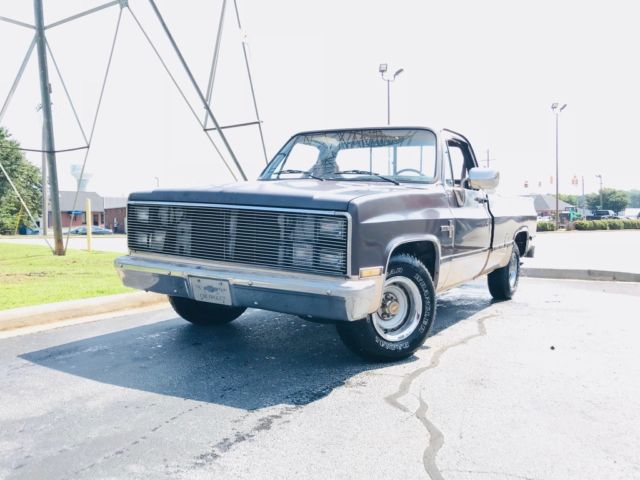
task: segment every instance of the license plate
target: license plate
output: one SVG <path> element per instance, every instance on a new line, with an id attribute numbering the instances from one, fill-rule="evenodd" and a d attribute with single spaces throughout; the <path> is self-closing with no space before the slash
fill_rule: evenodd
<path id="1" fill-rule="evenodd" d="M 190 277 L 190 283 L 195 300 L 211 303 L 226 305 L 232 305 L 229 282 L 225 280 L 220 280 L 195 277 Z"/>

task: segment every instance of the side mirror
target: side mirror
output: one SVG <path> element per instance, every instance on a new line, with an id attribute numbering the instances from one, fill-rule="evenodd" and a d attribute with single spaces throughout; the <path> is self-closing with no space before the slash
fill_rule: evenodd
<path id="1" fill-rule="evenodd" d="M 498 171 L 488 168 L 474 167 L 468 173 L 468 181 L 471 187 L 475 189 L 494 190 L 498 185 L 500 176 Z"/>

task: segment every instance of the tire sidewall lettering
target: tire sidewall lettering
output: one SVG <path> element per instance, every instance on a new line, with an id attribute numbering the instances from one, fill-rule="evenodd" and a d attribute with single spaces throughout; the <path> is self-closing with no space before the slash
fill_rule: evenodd
<path id="1" fill-rule="evenodd" d="M 395 266 L 388 271 L 387 278 L 398 276 L 404 276 L 413 282 L 419 289 L 423 302 L 423 310 L 418 327 L 405 339 L 399 342 L 390 342 L 380 337 L 376 333 L 375 338 L 375 343 L 380 347 L 386 350 L 393 351 L 399 351 L 408 350 L 414 348 L 412 344 L 421 339 L 429 328 L 433 315 L 433 301 L 432 297 L 435 293 L 434 289 L 429 288 L 429 282 L 423 277 L 419 271 L 410 265 L 403 265 Z"/>

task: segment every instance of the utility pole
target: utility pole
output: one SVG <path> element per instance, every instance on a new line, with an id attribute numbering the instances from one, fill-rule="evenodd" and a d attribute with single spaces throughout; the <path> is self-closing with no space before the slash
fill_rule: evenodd
<path id="1" fill-rule="evenodd" d="M 47 160 L 47 167 L 49 177 L 51 206 L 54 235 L 54 255 L 62 256 L 65 254 L 63 244 L 61 220 L 55 146 L 53 128 L 53 121 L 51 108 L 50 89 L 47 60 L 42 0 L 34 0 L 34 11 L 37 49 L 43 117 L 44 141 L 44 148 Z"/>
<path id="2" fill-rule="evenodd" d="M 603 181 L 601 173 L 595 176 L 599 179 L 600 191 L 600 209 L 604 209 L 603 200 Z"/>
<path id="3" fill-rule="evenodd" d="M 581 176 L 582 189 L 581 204 L 582 210 L 581 214 L 584 214 L 585 206 L 586 208 L 585 199 L 584 178 L 584 176 Z"/>
<path id="4" fill-rule="evenodd" d="M 490 151 L 488 148 L 486 151 L 486 168 L 490 168 L 490 162 L 495 159 L 490 158 Z"/>

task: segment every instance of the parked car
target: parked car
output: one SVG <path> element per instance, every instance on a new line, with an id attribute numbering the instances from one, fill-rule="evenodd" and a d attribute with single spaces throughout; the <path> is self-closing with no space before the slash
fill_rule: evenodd
<path id="1" fill-rule="evenodd" d="M 521 258 L 532 252 L 532 237 L 536 229 L 536 215 L 532 198 L 504 198 L 493 191 L 499 183 L 498 171 L 479 167 L 472 146 L 464 136 L 450 130 L 435 131 L 427 128 L 388 128 L 316 131 L 297 134 L 286 143 L 256 181 L 197 189 L 157 190 L 130 194 L 128 205 L 128 245 L 131 253 L 114 261 L 125 286 L 166 294 L 178 315 L 197 325 L 221 325 L 235 320 L 249 307 L 293 314 L 312 321 L 335 323 L 340 337 L 351 350 L 367 359 L 392 360 L 408 357 L 425 342 L 436 314 L 436 295 L 483 275 L 488 275 L 489 292 L 497 300 L 511 299 L 518 285 Z"/>
<path id="2" fill-rule="evenodd" d="M 614 219 L 618 219 L 620 218 L 614 211 L 610 210 L 594 210 L 593 215 L 587 216 L 587 220 L 593 220 Z"/>
<path id="3" fill-rule="evenodd" d="M 102 227 L 93 225 L 91 228 L 91 233 L 94 235 L 112 234 L 113 230 Z M 87 230 L 86 226 L 75 227 L 75 228 L 71 229 L 70 233 L 78 235 L 87 235 Z"/>
<path id="4" fill-rule="evenodd" d="M 25 226 L 21 226 L 18 230 L 19 235 L 40 235 L 41 233 L 40 229 L 36 227 L 36 228 L 29 227 Z"/>

